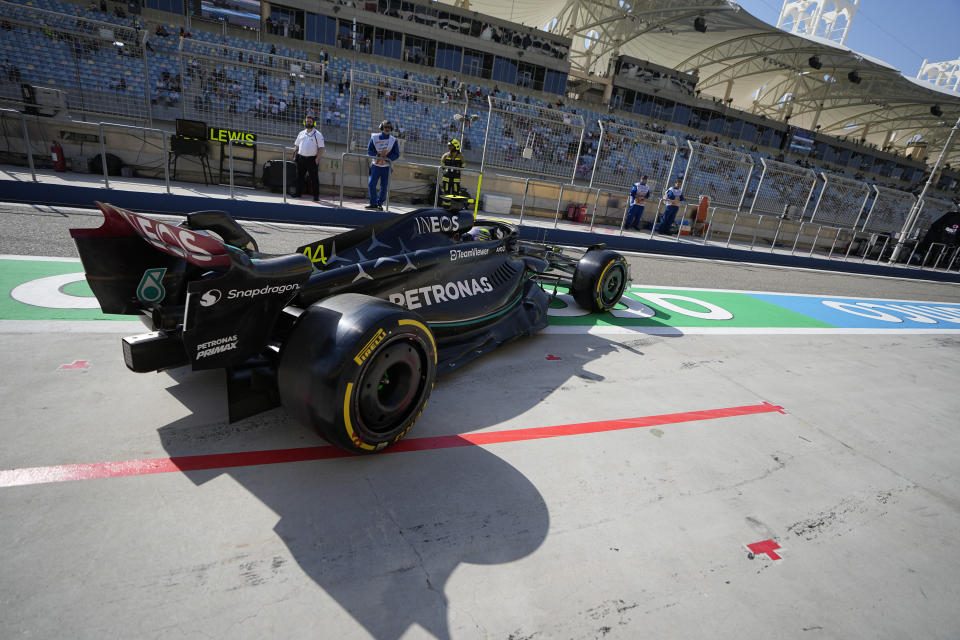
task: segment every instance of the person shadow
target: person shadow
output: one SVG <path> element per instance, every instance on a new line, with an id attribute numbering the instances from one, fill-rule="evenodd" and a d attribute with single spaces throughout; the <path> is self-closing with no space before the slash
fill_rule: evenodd
<path id="1" fill-rule="evenodd" d="M 453 572 L 463 564 L 496 565 L 519 561 L 533 554 L 544 542 L 551 526 L 548 507 L 538 488 L 520 470 L 496 455 L 498 444 L 488 447 L 468 446 L 428 451 L 389 453 L 292 463 L 183 472 L 197 486 L 227 474 L 280 517 L 273 529 L 300 568 L 370 634 L 381 640 L 398 639 L 416 624 L 440 640 L 449 640 L 451 606 L 445 589 Z M 439 378 L 423 414 L 406 439 L 458 435 L 476 431 L 545 426 L 519 422 L 525 413 L 560 390 L 603 383 L 604 376 L 590 370 L 590 364 L 608 353 L 644 357 L 636 347 L 592 335 L 548 336 L 542 334 L 510 342 L 492 353 Z M 227 425 L 224 380 L 215 371 L 193 372 L 184 368 L 168 372 L 177 382 L 167 390 L 193 413 L 157 430 L 170 457 L 303 446 L 323 446 L 324 441 L 277 409 Z M 544 367 L 545 351 L 558 352 L 548 366 Z"/>

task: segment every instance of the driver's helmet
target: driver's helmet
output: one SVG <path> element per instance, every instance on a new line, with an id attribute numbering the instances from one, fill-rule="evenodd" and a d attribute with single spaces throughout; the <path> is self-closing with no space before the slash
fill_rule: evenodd
<path id="1" fill-rule="evenodd" d="M 474 241 L 488 241 L 493 240 L 493 236 L 489 228 L 480 226 L 481 227 L 474 227 L 464 235 L 468 236 Z"/>

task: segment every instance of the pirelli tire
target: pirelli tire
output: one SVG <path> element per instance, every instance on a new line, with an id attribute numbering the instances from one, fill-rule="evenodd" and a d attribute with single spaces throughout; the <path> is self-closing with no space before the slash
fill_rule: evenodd
<path id="1" fill-rule="evenodd" d="M 342 294 L 317 302 L 301 314 L 281 349 L 278 370 L 278 384 L 282 405 L 291 416 L 316 430 L 332 444 L 355 453 L 373 453 L 384 449 L 404 436 L 419 417 L 431 393 L 436 375 L 437 352 L 434 337 L 424 321 L 418 315 L 387 301 L 359 294 Z"/>
<path id="2" fill-rule="evenodd" d="M 574 299 L 580 306 L 593 312 L 602 312 L 613 308 L 620 299 L 629 284 L 629 268 L 625 259 L 619 253 L 609 250 L 595 249 L 589 251 L 579 260 L 573 276 L 571 292 Z"/>

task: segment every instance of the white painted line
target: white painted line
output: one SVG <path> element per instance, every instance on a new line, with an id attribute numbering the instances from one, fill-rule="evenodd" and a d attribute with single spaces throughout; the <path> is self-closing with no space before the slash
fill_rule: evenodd
<path id="1" fill-rule="evenodd" d="M 35 261 L 58 262 L 73 262 L 80 263 L 80 258 L 64 257 L 47 257 L 23 255 L 18 255 L 0 254 L 0 259 L 9 260 Z"/>
<path id="2" fill-rule="evenodd" d="M 863 297 L 840 295 L 778 292 L 774 291 L 763 291 L 685 287 L 666 285 L 658 285 L 644 284 L 642 285 L 632 285 L 628 291 L 635 290 L 639 292 L 649 289 L 660 289 L 704 292 L 750 294 L 778 296 L 788 296 L 830 300 L 838 299 L 843 300 L 857 300 L 891 302 L 903 302 L 921 304 L 954 305 L 959 304 L 954 302 L 893 299 L 874 297 Z M 953 283 L 939 283 L 948 285 Z"/>
<path id="3" fill-rule="evenodd" d="M 31 333 L 114 333 L 120 335 L 126 335 L 149 332 L 147 328 L 142 322 L 132 321 L 88 320 L 84 321 L 64 320 L 0 320 L 0 334 Z"/>
<path id="4" fill-rule="evenodd" d="M 782 327 L 689 327 L 589 325 L 551 325 L 540 331 L 541 334 L 565 335 L 625 335 L 638 334 L 672 336 L 689 335 L 889 335 L 893 334 L 908 335 L 960 334 L 960 329 L 937 328 L 923 329 L 897 329 Z"/>
<path id="5" fill-rule="evenodd" d="M 75 272 L 33 279 L 16 287 L 11 291 L 10 296 L 17 301 L 27 305 L 51 309 L 99 309 L 100 305 L 96 298 L 91 296 L 76 296 L 63 293 L 62 288 L 67 285 L 76 282 L 85 281 L 84 274 Z"/>

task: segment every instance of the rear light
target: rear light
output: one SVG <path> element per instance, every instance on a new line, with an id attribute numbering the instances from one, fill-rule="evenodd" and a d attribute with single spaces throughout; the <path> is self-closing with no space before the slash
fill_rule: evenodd
<path id="1" fill-rule="evenodd" d="M 122 340 L 124 361 L 127 367 L 134 372 L 143 372 L 156 371 L 186 365 L 188 361 L 179 334 L 172 334 L 159 331 L 127 337 Z"/>

